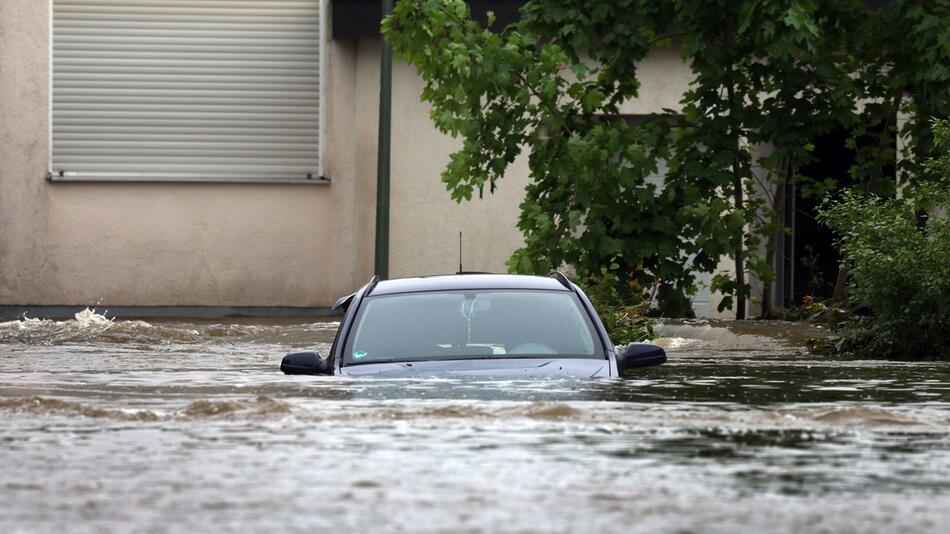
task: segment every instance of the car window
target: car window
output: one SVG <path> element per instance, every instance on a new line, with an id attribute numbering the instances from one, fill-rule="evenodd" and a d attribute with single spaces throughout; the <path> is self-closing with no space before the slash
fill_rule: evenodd
<path id="1" fill-rule="evenodd" d="M 476 291 L 444 291 L 372 296 L 365 299 L 357 316 L 354 330 L 345 347 L 344 362 L 357 364 L 384 361 L 409 361 L 413 360 L 524 357 L 605 358 L 589 318 L 575 294 L 568 291 L 480 290 Z"/>

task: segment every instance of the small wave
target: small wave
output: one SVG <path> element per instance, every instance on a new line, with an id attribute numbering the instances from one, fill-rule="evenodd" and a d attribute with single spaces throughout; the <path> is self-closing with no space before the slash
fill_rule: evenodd
<path id="1" fill-rule="evenodd" d="M 106 316 L 105 313 L 101 314 L 96 313 L 96 309 L 90 309 L 88 307 L 74 315 L 74 319 L 78 327 L 82 329 L 87 328 L 103 327 L 106 328 L 114 325 L 114 319 Z"/>
<path id="2" fill-rule="evenodd" d="M 53 344 L 96 341 L 117 342 L 142 342 L 146 343 L 162 341 L 189 342 L 199 341 L 201 337 L 198 331 L 190 329 L 159 327 L 145 321 L 137 320 L 116 320 L 107 316 L 107 311 L 101 313 L 94 309 L 87 308 L 75 314 L 73 319 L 61 321 L 46 319 L 28 318 L 0 323 L 0 343 Z"/>
<path id="3" fill-rule="evenodd" d="M 162 413 L 146 410 L 129 410 L 97 407 L 77 402 L 34 396 L 14 398 L 0 398 L 0 412 L 46 416 L 62 416 L 112 419 L 126 421 L 151 421 L 181 419 L 222 418 L 263 418 L 290 415 L 291 409 L 287 403 L 265 396 L 259 396 L 255 399 L 223 401 L 201 400 L 192 402 L 182 410 Z"/>
<path id="4" fill-rule="evenodd" d="M 679 337 L 667 337 L 653 340 L 653 343 L 666 349 L 676 349 L 692 345 L 698 343 L 698 339 Z"/>
<path id="5" fill-rule="evenodd" d="M 534 402 L 526 405 L 504 405 L 498 406 L 490 405 L 461 404 L 379 409 L 363 412 L 352 412 L 341 417 L 349 419 L 377 419 L 402 420 L 425 419 L 492 419 L 496 418 L 563 419 L 575 418 L 585 415 L 584 411 L 563 403 Z"/>
<path id="6" fill-rule="evenodd" d="M 731 353 L 735 352 L 746 353 L 765 350 L 771 353 L 786 353 L 802 345 L 805 340 L 805 333 L 815 334 L 812 327 L 776 322 L 753 323 L 747 322 L 728 323 L 717 321 L 705 321 L 699 322 L 684 321 L 659 324 L 656 332 L 663 338 L 654 342 L 671 349 L 688 348 L 683 352 L 694 352 L 700 350 L 704 353 L 715 352 L 720 353 Z"/>
<path id="7" fill-rule="evenodd" d="M 558 419 L 573 418 L 581 416 L 584 412 L 567 404 L 559 403 L 533 403 L 525 406 L 519 406 L 512 409 L 508 415 L 513 415 L 531 418 L 546 419 Z"/>
<path id="8" fill-rule="evenodd" d="M 250 335 L 251 332 L 247 328 L 243 328 L 236 325 L 214 325 L 205 329 L 206 334 L 211 337 L 244 337 Z"/>
<path id="9" fill-rule="evenodd" d="M 414 413 L 414 417 L 465 418 L 520 418 L 543 419 L 565 419 L 581 416 L 584 412 L 565 403 L 534 402 L 527 404 L 492 406 L 484 406 L 468 405 L 425 408 Z"/>
<path id="10" fill-rule="evenodd" d="M 873 426 L 880 425 L 922 425 L 921 421 L 883 409 L 864 406 L 849 406 L 815 414 L 812 418 L 817 421 L 828 423 L 837 423 L 853 425 L 869 425 Z"/>
<path id="11" fill-rule="evenodd" d="M 181 411 L 180 415 L 189 418 L 208 418 L 238 416 L 255 418 L 259 417 L 282 416 L 291 415 L 290 404 L 262 395 L 250 400 L 236 400 L 222 401 L 200 400 L 190 403 L 185 409 Z"/>
<path id="12" fill-rule="evenodd" d="M 108 311 L 100 312 L 95 309 L 87 308 L 75 314 L 73 319 L 59 321 L 25 317 L 15 321 L 0 322 L 0 343 L 18 343 L 38 345 L 91 342 L 153 344 L 174 343 L 182 344 L 215 343 L 227 343 L 237 339 L 246 342 L 289 344 L 305 346 L 318 342 L 328 342 L 333 338 L 338 322 L 325 322 L 290 324 L 223 324 L 155 323 L 139 320 L 119 320 L 107 316 Z"/>
<path id="13" fill-rule="evenodd" d="M 153 421 L 160 418 L 156 413 L 146 410 L 123 410 L 99 408 L 90 406 L 80 403 L 40 397 L 27 397 L 24 398 L 0 399 L 0 411 L 19 413 L 25 413 L 33 415 L 59 415 L 95 418 L 104 418 L 135 421 Z"/>

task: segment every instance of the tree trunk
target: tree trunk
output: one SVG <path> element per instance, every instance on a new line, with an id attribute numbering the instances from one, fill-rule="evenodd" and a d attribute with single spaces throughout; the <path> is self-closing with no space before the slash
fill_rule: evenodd
<path id="1" fill-rule="evenodd" d="M 775 261 L 777 248 L 785 229 L 785 209 L 786 205 L 785 184 L 792 178 L 791 163 L 787 157 L 782 166 L 782 178 L 774 193 L 772 204 L 772 209 L 777 220 L 782 222 L 782 229 L 770 234 L 766 246 L 766 262 L 773 272 L 773 277 L 777 272 Z M 774 318 L 773 304 L 773 297 L 774 277 L 772 281 L 763 282 L 762 299 L 762 309 L 761 318 L 766 319 Z"/>
<path id="2" fill-rule="evenodd" d="M 773 318 L 772 287 L 774 282 L 770 281 L 763 282 L 762 297 L 761 302 L 762 304 L 761 319 L 769 319 Z M 775 251 L 767 245 L 766 258 L 767 264 L 771 266 L 773 264 L 775 256 Z M 774 242 L 774 237 L 770 237 L 770 242 Z"/>
<path id="3" fill-rule="evenodd" d="M 732 77 L 732 69 L 730 65 L 727 71 L 727 89 L 730 111 L 730 118 L 732 122 L 732 134 L 734 145 L 733 164 L 732 162 L 733 180 L 734 208 L 738 214 L 744 210 L 743 185 L 740 170 L 740 139 L 738 126 L 735 119 L 736 111 L 735 92 Z M 736 308 L 736 320 L 742 320 L 746 319 L 746 300 L 743 293 L 745 284 L 744 261 L 744 228 L 740 227 L 737 233 L 734 256 L 735 256 Z"/>
<path id="4" fill-rule="evenodd" d="M 736 308 L 736 320 L 742 320 L 746 318 L 746 301 L 745 297 L 742 293 L 745 283 L 743 242 L 744 238 L 744 228 L 739 228 L 735 250 L 735 275 L 737 291 Z M 735 206 L 736 212 L 741 212 L 743 208 L 742 180 L 739 174 L 739 163 L 737 158 L 733 164 L 734 179 L 733 179 Z"/>
<path id="5" fill-rule="evenodd" d="M 762 298 L 762 309 L 761 318 L 766 319 L 773 318 L 774 313 L 773 306 L 773 297 L 774 277 L 773 280 L 763 281 Z M 774 264 L 780 235 L 784 235 L 782 231 L 777 231 L 770 234 L 766 246 L 766 263 L 773 271 L 773 278 L 776 270 Z M 776 192 L 776 197 L 773 202 L 773 208 L 778 219 L 783 220 L 784 206 L 784 191 L 781 195 Z"/>
<path id="6" fill-rule="evenodd" d="M 849 267 L 847 262 L 843 261 L 840 265 L 835 284 L 832 299 L 833 302 L 838 303 L 845 303 L 847 299 L 846 288 L 849 272 Z"/>

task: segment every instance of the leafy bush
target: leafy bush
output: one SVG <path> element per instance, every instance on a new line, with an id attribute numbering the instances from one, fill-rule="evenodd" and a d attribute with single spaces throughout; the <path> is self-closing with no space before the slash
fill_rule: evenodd
<path id="1" fill-rule="evenodd" d="M 784 308 L 781 313 L 780 318 L 789 321 L 806 322 L 836 330 L 854 318 L 854 314 L 849 310 L 842 307 L 830 300 L 820 300 L 811 295 L 805 295 L 801 306 Z"/>
<path id="2" fill-rule="evenodd" d="M 620 346 L 639 341 L 649 341 L 655 337 L 654 320 L 642 314 L 642 310 L 637 307 L 623 306 L 607 306 L 599 305 L 595 302 L 595 306 L 610 336 L 612 342 Z"/>
<path id="3" fill-rule="evenodd" d="M 930 172 L 925 181 L 908 189 L 905 199 L 885 199 L 847 194 L 841 201 L 829 204 L 819 217 L 838 235 L 838 247 L 850 263 L 849 295 L 853 308 L 865 308 L 870 313 L 848 322 L 834 342 L 837 351 L 867 357 L 910 359 L 950 358 L 950 219 L 945 215 L 930 217 L 922 210 L 950 205 L 950 173 L 945 174 L 950 168 L 950 136 L 945 122 L 935 124 L 935 141 L 944 155 L 932 160 L 926 167 Z"/>
<path id="4" fill-rule="evenodd" d="M 649 340 L 655 337 L 654 320 L 646 316 L 651 301 L 644 298 L 643 289 L 635 282 L 623 283 L 613 269 L 603 269 L 598 273 L 588 274 L 576 282 L 584 288 L 614 343 L 618 345 L 624 345 L 632 342 Z"/>

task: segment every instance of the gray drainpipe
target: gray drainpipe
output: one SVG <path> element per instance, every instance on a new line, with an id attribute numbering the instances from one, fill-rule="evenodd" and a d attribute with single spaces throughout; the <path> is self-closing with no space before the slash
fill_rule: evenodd
<path id="1" fill-rule="evenodd" d="M 380 97 L 379 116 L 377 181 L 375 251 L 375 274 L 381 279 L 387 279 L 389 275 L 390 207 L 390 167 L 391 121 L 392 63 L 392 48 L 381 35 Z M 382 14 L 384 18 L 392 12 L 393 0 L 382 0 Z"/>

